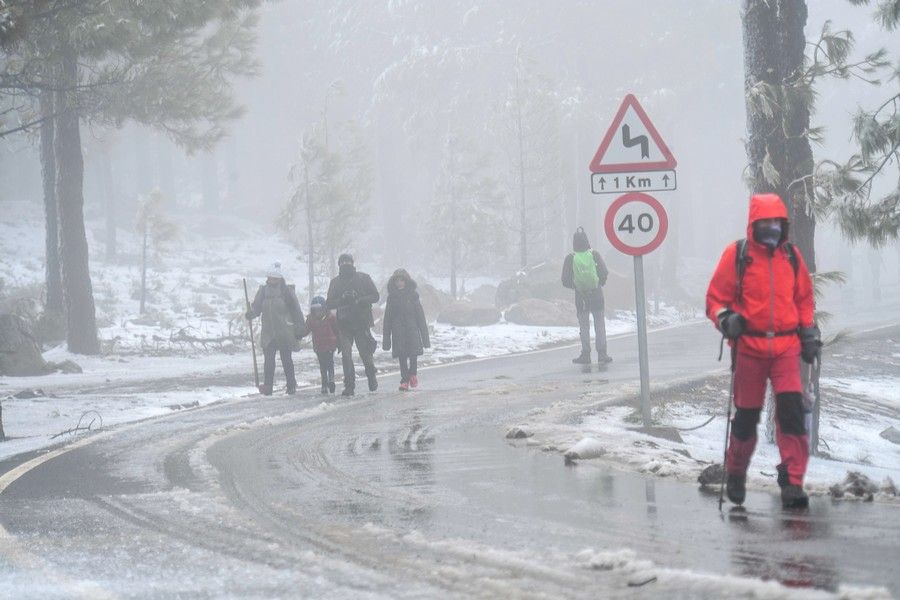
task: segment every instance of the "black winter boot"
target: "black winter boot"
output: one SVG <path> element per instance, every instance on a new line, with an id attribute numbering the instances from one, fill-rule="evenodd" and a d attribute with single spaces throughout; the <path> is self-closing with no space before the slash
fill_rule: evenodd
<path id="1" fill-rule="evenodd" d="M 353 396 L 354 396 L 355 393 L 354 388 L 349 388 L 345 387 L 343 390 L 341 395 L 346 397 Z"/>
<path id="2" fill-rule="evenodd" d="M 804 491 L 801 486 L 790 484 L 782 488 L 781 492 L 782 506 L 786 509 L 803 509 L 808 507 L 809 501 L 808 496 Z"/>
<path id="3" fill-rule="evenodd" d="M 577 364 L 591 364 L 591 359 L 590 352 L 582 352 L 580 355 L 572 360 L 572 363 Z"/>
<path id="4" fill-rule="evenodd" d="M 730 473 L 727 475 L 726 486 L 726 495 L 731 502 L 737 505 L 741 505 L 745 502 L 746 490 L 745 486 L 746 482 L 746 474 L 741 474 Z"/>
<path id="5" fill-rule="evenodd" d="M 798 509 L 807 508 L 809 500 L 807 495 L 802 488 L 802 486 L 790 483 L 786 465 L 780 463 L 776 468 L 778 475 L 777 480 L 781 490 L 782 507 L 786 509 Z"/>

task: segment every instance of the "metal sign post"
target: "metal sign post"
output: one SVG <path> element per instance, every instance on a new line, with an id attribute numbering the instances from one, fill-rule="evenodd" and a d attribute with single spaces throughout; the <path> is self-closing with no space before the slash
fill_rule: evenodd
<path id="1" fill-rule="evenodd" d="M 662 205 L 653 197 L 643 193 L 634 192 L 622 196 L 614 201 L 606 213 L 605 226 L 607 237 L 615 248 L 626 254 L 633 256 L 640 379 L 642 420 L 645 428 L 651 426 L 651 412 L 649 382 L 649 363 L 646 320 L 646 298 L 642 256 L 657 248 L 665 238 L 668 226 L 667 215 Z"/>
<path id="2" fill-rule="evenodd" d="M 666 212 L 660 202 L 644 192 L 674 191 L 677 187 L 676 160 L 654 125 L 634 95 L 628 94 L 623 100 L 590 164 L 592 190 L 593 194 L 622 194 L 610 206 L 604 219 L 607 238 L 615 248 L 626 254 L 633 256 L 639 360 L 642 422 L 644 427 L 651 427 L 651 413 L 649 379 L 649 363 L 646 318 L 646 299 L 642 256 L 657 248 L 665 238 L 668 224 Z"/>
<path id="3" fill-rule="evenodd" d="M 646 303 L 642 255 L 636 255 L 633 260 L 634 266 L 636 310 L 639 362 L 642 423 L 644 427 L 649 427 L 651 423 L 650 392 L 649 387 L 649 364 L 646 319 Z"/>

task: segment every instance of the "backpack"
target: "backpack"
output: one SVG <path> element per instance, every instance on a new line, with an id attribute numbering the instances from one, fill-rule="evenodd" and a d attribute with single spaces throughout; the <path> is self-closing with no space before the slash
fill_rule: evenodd
<path id="1" fill-rule="evenodd" d="M 573 262 L 572 260 L 574 282 L 576 290 L 582 292 L 593 290 L 598 288 L 599 284 L 599 278 L 597 272 L 597 266 L 591 249 L 573 253 Z"/>
<path id="2" fill-rule="evenodd" d="M 747 254 L 747 238 L 736 240 L 736 269 L 737 275 L 736 296 L 736 300 L 740 301 L 742 294 L 742 283 L 744 274 L 747 266 L 752 260 Z M 795 275 L 795 282 L 799 267 L 799 263 L 794 245 L 790 242 L 785 242 L 782 246 L 787 254 Z"/>

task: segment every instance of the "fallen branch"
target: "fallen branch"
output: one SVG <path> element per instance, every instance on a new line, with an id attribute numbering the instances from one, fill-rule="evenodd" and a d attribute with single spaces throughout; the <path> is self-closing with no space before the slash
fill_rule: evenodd
<path id="1" fill-rule="evenodd" d="M 99 421 L 98 429 L 102 429 L 103 425 L 102 415 L 98 412 L 93 410 L 82 413 L 75 427 L 69 429 L 52 435 L 50 439 L 54 439 L 67 434 L 72 434 L 81 431 L 91 431 L 95 422 Z M 82 424 L 88 415 L 97 415 L 86 425 Z"/>

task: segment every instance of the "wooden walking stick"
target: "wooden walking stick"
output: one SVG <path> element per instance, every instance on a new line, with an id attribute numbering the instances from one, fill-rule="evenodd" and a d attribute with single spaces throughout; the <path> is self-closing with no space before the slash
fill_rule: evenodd
<path id="1" fill-rule="evenodd" d="M 260 388 L 257 359 L 255 351 L 255 338 L 253 330 L 252 319 L 248 319 L 249 328 L 252 353 L 255 384 L 258 390 Z M 246 279 L 243 279 L 243 285 L 245 294 L 246 306 L 247 311 L 250 311 L 251 307 Z"/>

